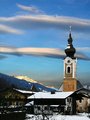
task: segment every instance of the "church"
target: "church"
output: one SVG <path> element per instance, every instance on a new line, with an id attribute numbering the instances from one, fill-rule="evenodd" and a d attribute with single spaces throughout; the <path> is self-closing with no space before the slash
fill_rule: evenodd
<path id="1" fill-rule="evenodd" d="M 64 63 L 64 78 L 63 83 L 60 89 L 62 88 L 62 91 L 65 91 L 63 92 L 68 91 L 75 91 L 81 88 L 83 88 L 82 84 L 77 80 L 76 75 L 77 60 L 77 58 L 75 56 L 76 50 L 73 45 L 73 41 L 72 36 L 70 31 L 69 35 L 67 47 L 65 50 L 66 58 L 65 56 Z"/>
<path id="2" fill-rule="evenodd" d="M 82 110 L 84 110 L 83 103 L 83 98 L 85 97 L 89 98 L 90 92 L 89 90 L 84 89 L 82 85 L 77 79 L 76 74 L 77 58 L 75 56 L 76 50 L 73 45 L 73 41 L 72 36 L 70 31 L 69 35 L 67 47 L 65 50 L 66 57 L 64 59 L 64 75 L 63 82 L 61 86 L 59 91 L 47 92 L 38 92 L 29 97 L 28 96 L 28 100 L 31 104 L 31 101 L 33 101 L 34 111 L 33 109 L 35 115 L 42 114 L 47 115 L 52 114 L 56 112 L 58 113 L 69 114 L 76 114 L 77 110 L 80 112 L 81 112 L 81 106 L 80 106 L 82 103 Z M 87 112 L 90 105 L 90 103 L 88 103 L 88 104 L 83 112 L 86 112 L 86 108 L 87 108 Z"/>

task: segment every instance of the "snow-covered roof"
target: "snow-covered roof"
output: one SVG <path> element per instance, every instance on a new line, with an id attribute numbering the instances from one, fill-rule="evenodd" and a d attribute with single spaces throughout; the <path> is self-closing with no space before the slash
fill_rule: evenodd
<path id="1" fill-rule="evenodd" d="M 54 99 L 52 98 L 57 99 L 64 99 L 71 95 L 71 94 L 75 92 L 55 92 L 55 94 L 53 94 L 50 92 L 38 92 L 28 97 L 28 99 L 42 99 L 40 98 L 44 99 L 42 98 L 49 99 Z"/>
<path id="2" fill-rule="evenodd" d="M 26 106 L 30 106 L 34 104 L 32 100 L 31 102 L 30 102 L 24 105 Z"/>
<path id="3" fill-rule="evenodd" d="M 28 94 L 35 93 L 33 91 L 29 91 L 17 89 L 14 89 L 17 91 L 21 93 L 23 93 L 26 94 L 24 93 Z"/>

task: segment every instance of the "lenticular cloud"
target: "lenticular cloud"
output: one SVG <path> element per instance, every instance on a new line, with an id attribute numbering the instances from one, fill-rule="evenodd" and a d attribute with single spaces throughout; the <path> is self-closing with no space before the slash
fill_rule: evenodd
<path id="1" fill-rule="evenodd" d="M 15 55 L 20 56 L 25 55 L 40 56 L 44 57 L 55 58 L 60 59 L 65 58 L 66 55 L 65 55 L 64 51 L 60 49 L 50 48 L 34 48 L 30 47 L 26 48 L 19 48 L 7 47 L 1 46 L 0 49 L 0 53 L 5 54 Z M 90 58 L 85 55 L 81 53 L 77 53 L 76 55 L 75 53 L 75 57 L 77 57 L 79 59 L 86 60 L 90 60 Z"/>
<path id="2" fill-rule="evenodd" d="M 86 33 L 88 33 L 88 32 L 90 29 L 90 20 L 86 19 L 74 18 L 75 17 L 59 16 L 41 15 L 17 15 L 19 16 L 7 17 L 0 17 L 0 23 L 2 23 L 6 25 L 9 25 L 15 28 L 22 29 L 43 29 L 41 28 L 46 29 L 48 28 L 59 29 L 63 30 L 68 29 L 69 26 L 72 26 L 74 32 L 75 31 Z"/>

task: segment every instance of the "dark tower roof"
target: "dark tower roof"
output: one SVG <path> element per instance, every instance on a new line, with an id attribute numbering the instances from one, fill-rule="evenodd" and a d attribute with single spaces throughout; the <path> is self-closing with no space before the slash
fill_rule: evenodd
<path id="1" fill-rule="evenodd" d="M 73 41 L 71 34 L 71 33 L 70 31 L 69 35 L 67 48 L 65 50 L 66 56 L 73 58 L 74 58 L 74 55 L 76 51 L 76 49 L 74 48 L 72 43 Z"/>

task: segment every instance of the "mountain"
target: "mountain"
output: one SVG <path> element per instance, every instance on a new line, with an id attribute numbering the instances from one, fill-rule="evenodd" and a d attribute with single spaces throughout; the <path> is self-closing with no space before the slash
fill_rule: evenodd
<path id="1" fill-rule="evenodd" d="M 55 88 L 51 87 L 45 86 L 41 83 L 39 83 L 35 80 L 31 79 L 32 78 L 25 76 L 21 75 L 19 76 L 14 76 L 15 78 L 19 78 L 18 79 L 27 81 L 29 84 L 32 84 L 31 90 L 34 91 L 47 91 L 48 88 L 51 89 L 55 90 Z M 50 91 L 51 91 L 51 90 L 50 89 Z"/>
<path id="2" fill-rule="evenodd" d="M 88 84 L 84 84 L 83 87 L 90 90 L 90 83 L 86 83 Z"/>
<path id="3" fill-rule="evenodd" d="M 26 76 L 21 75 L 19 76 L 14 76 L 14 77 L 22 80 L 26 80 L 27 82 L 36 83 L 38 82 Z"/>
<path id="4" fill-rule="evenodd" d="M 11 76 L 4 74 L 0 73 L 0 89 L 3 89 L 9 87 L 13 87 L 19 89 L 26 90 L 39 91 L 48 91 L 48 92 L 52 91 L 56 91 L 56 89 L 47 87 L 37 82 L 29 82 L 23 79 L 19 79 L 12 76 Z"/>
<path id="5" fill-rule="evenodd" d="M 20 80 L 12 76 L 11 76 L 4 74 L 0 73 L 0 88 L 2 88 L 11 87 L 11 86 L 16 88 L 25 89 L 30 89 L 31 85 L 27 83 L 29 82 L 22 80 Z M 2 83 L 3 83 L 3 84 L 2 85 Z"/>

